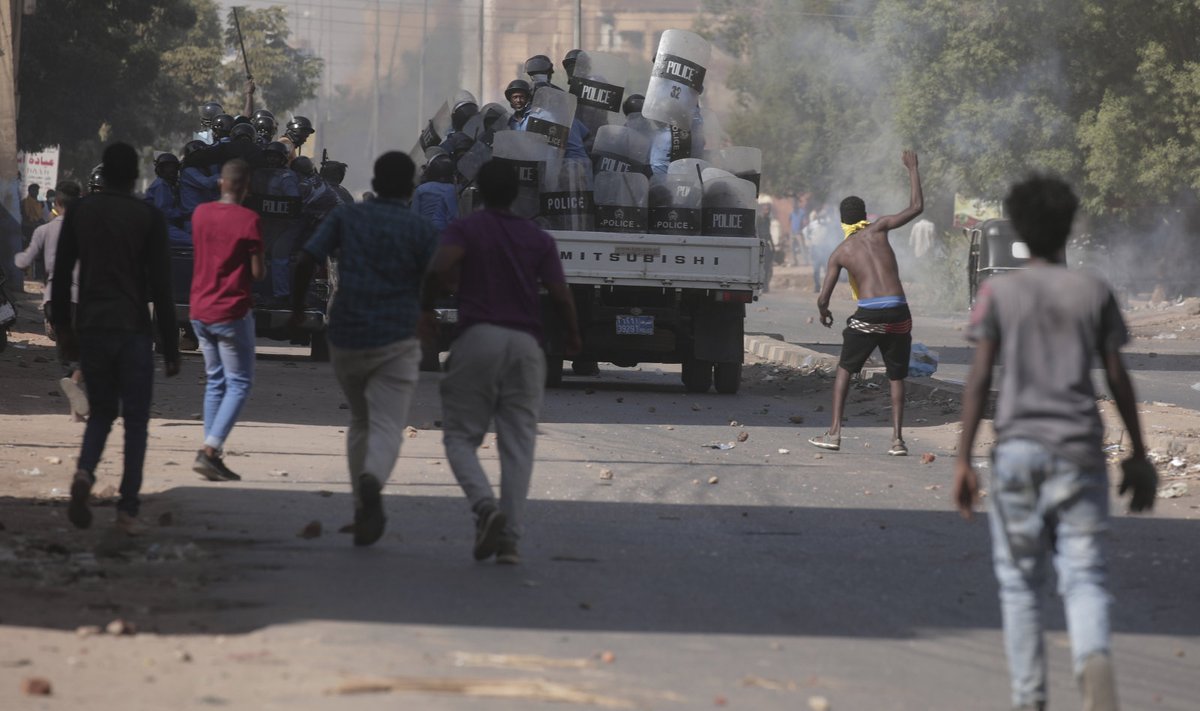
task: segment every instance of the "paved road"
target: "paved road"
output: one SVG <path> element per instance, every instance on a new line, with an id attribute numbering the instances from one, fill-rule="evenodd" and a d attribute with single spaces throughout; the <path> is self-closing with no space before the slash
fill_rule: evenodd
<path id="1" fill-rule="evenodd" d="M 1191 386 L 1200 384 L 1200 355 L 1194 343 L 1137 339 L 1126 349 L 1128 365 L 1132 372 L 1139 400 L 1165 402 L 1200 411 L 1200 391 Z M 748 307 L 746 333 L 767 335 L 815 350 L 836 355 L 840 350 L 842 328 L 828 329 L 820 326 L 815 294 L 799 291 L 777 291 L 763 295 L 760 301 Z M 934 315 L 922 312 L 919 305 L 914 308 L 914 340 L 925 344 L 939 354 L 939 370 L 934 378 L 960 384 L 967 375 L 971 354 L 962 330 L 967 316 L 965 312 L 959 316 Z M 835 302 L 833 310 L 839 325 L 851 310 L 850 302 Z M 1100 392 L 1106 391 L 1101 371 L 1096 371 L 1096 383 Z M 806 323 L 811 316 L 815 323 Z"/>
<path id="2" fill-rule="evenodd" d="M 342 458 L 346 411 L 327 367 L 300 360 L 283 352 L 260 358 L 255 394 L 230 445 L 242 483 L 216 485 L 199 481 L 184 467 L 199 439 L 199 358 L 188 355 L 183 378 L 159 382 L 151 443 L 147 521 L 171 512 L 172 524 L 111 554 L 103 532 L 66 530 L 61 507 L 0 498 L 0 548 L 47 540 L 37 567 L 14 567 L 0 578 L 0 707 L 43 708 L 41 702 L 14 696 L 20 677 L 45 674 L 63 708 L 122 709 L 225 706 L 242 709 L 542 709 L 527 698 L 482 700 L 460 694 L 463 682 L 545 680 L 558 685 L 520 688 L 591 696 L 600 707 L 650 709 L 799 709 L 819 695 L 839 710 L 1007 709 L 1006 681 L 985 522 L 963 523 L 947 507 L 954 409 L 927 409 L 909 436 L 915 450 L 939 454 L 933 464 L 881 456 L 889 440 L 882 392 L 854 391 L 843 453 L 816 456 L 803 439 L 825 427 L 829 380 L 764 378 L 767 368 L 752 367 L 739 396 L 685 395 L 672 368 L 605 369 L 599 378 L 573 379 L 547 397 L 521 567 L 473 563 L 467 508 L 446 467 L 437 430 L 436 376 L 423 375 L 411 420 L 421 430 L 406 445 L 384 497 L 390 518 L 387 536 L 372 549 L 355 550 L 338 530 L 352 515 Z M 1193 709 L 1200 694 L 1200 613 L 1196 611 L 1195 512 L 1181 505 L 1153 518 L 1116 517 L 1112 550 L 1117 664 L 1126 709 Z M 69 456 L 78 442 L 79 426 L 64 426 L 58 401 L 22 397 L 20 415 L 0 414 L 12 462 L 42 461 L 44 453 Z M 1061 612 L 1050 604 L 1052 693 L 1066 708 L 1075 705 Z M 329 695 L 331 688 L 361 678 L 396 680 L 437 693 Z M 136 621 L 145 632 L 133 638 L 76 638 L 74 627 L 118 616 Z M 69 575 L 46 572 L 93 551 L 99 566 Z M 324 535 L 308 541 L 296 535 L 312 519 L 323 523 Z M 113 482 L 119 463 L 114 452 L 102 467 L 101 482 Z M 28 383 L 54 367 L 36 362 L 20 372 Z M 704 446 L 726 441 L 737 447 L 722 451 Z M 495 448 L 482 451 L 494 473 Z"/>

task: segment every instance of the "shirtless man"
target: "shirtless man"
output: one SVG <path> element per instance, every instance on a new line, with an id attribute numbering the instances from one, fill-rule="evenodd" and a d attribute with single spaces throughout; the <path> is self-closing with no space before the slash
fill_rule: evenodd
<path id="1" fill-rule="evenodd" d="M 861 198 L 854 196 L 846 197 L 840 205 L 842 227 L 846 238 L 831 254 L 818 305 L 822 324 L 830 328 L 835 320 L 828 306 L 843 267 L 849 274 L 852 293 L 858 300 L 858 309 L 848 320 L 843 335 L 843 346 L 834 386 L 832 423 L 827 433 L 810 439 L 810 444 L 823 449 L 839 451 L 842 416 L 852 374 L 860 371 L 867 359 L 876 348 L 880 350 L 889 380 L 892 409 L 893 439 L 888 455 L 903 456 L 909 453 L 902 437 L 903 406 L 905 390 L 904 381 L 909 367 L 912 319 L 900 279 L 895 255 L 888 241 L 888 232 L 906 224 L 923 212 L 923 200 L 916 152 L 905 150 L 901 159 L 908 171 L 910 180 L 910 205 L 897 214 L 882 217 L 872 223 L 867 222 L 865 204 Z"/>

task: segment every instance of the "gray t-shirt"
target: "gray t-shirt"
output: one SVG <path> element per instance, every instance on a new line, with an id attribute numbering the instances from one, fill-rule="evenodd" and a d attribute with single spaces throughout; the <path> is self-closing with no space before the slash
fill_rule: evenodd
<path id="1" fill-rule="evenodd" d="M 1105 282 L 1093 275 L 1056 265 L 1042 265 L 989 279 L 981 286 L 968 331 L 969 341 L 991 340 L 998 343 L 1002 370 L 994 424 L 998 442 L 1015 439 L 1032 439 L 1083 466 L 1103 471 L 1105 464 L 1102 452 L 1103 428 L 1096 405 L 1091 371 L 1099 355 L 1119 350 L 1128 340 L 1128 333 L 1112 292 Z"/>

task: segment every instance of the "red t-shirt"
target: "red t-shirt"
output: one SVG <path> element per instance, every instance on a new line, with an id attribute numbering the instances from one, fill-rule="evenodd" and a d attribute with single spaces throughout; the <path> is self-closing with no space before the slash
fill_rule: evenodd
<path id="1" fill-rule="evenodd" d="M 262 252 L 263 246 L 257 213 L 240 205 L 211 202 L 199 205 L 192 215 L 192 230 L 194 249 L 194 264 L 190 295 L 190 318 L 209 324 L 228 322 L 243 318 L 252 306 L 252 286 L 251 255 Z"/>

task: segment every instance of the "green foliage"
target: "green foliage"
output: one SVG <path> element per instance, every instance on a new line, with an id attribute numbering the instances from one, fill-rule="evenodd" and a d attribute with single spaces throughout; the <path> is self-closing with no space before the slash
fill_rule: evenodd
<path id="1" fill-rule="evenodd" d="M 1187 0 L 1030 0 L 1023 2 L 936 0 L 860 0 L 854 3 L 813 0 L 706 0 L 703 25 L 713 42 L 742 58 L 729 83 L 746 109 L 728 126 L 735 142 L 764 147 L 764 187 L 767 192 L 854 190 L 870 200 L 875 191 L 894 196 L 905 187 L 895 167 L 900 148 L 913 147 L 921 153 L 927 195 L 954 191 L 996 200 L 1013 180 L 1034 169 L 1059 173 L 1079 187 L 1088 213 L 1114 216 L 1147 206 L 1170 204 L 1200 185 L 1200 71 L 1200 3 Z"/>
<path id="2" fill-rule="evenodd" d="M 232 114 L 241 111 L 240 57 L 236 67 L 223 61 L 237 43 L 227 32 L 222 35 L 217 0 L 40 0 L 35 14 L 23 18 L 19 83 L 18 146 L 27 151 L 58 143 L 62 148 L 64 175 L 84 176 L 98 161 L 104 144 L 119 139 L 140 147 L 177 151 L 198 127 L 198 105 L 219 98 Z M 314 94 L 322 67 L 321 60 L 286 45 L 289 34 L 282 8 L 246 12 L 247 46 L 252 61 L 259 60 L 256 76 L 273 111 L 287 111 Z"/>

